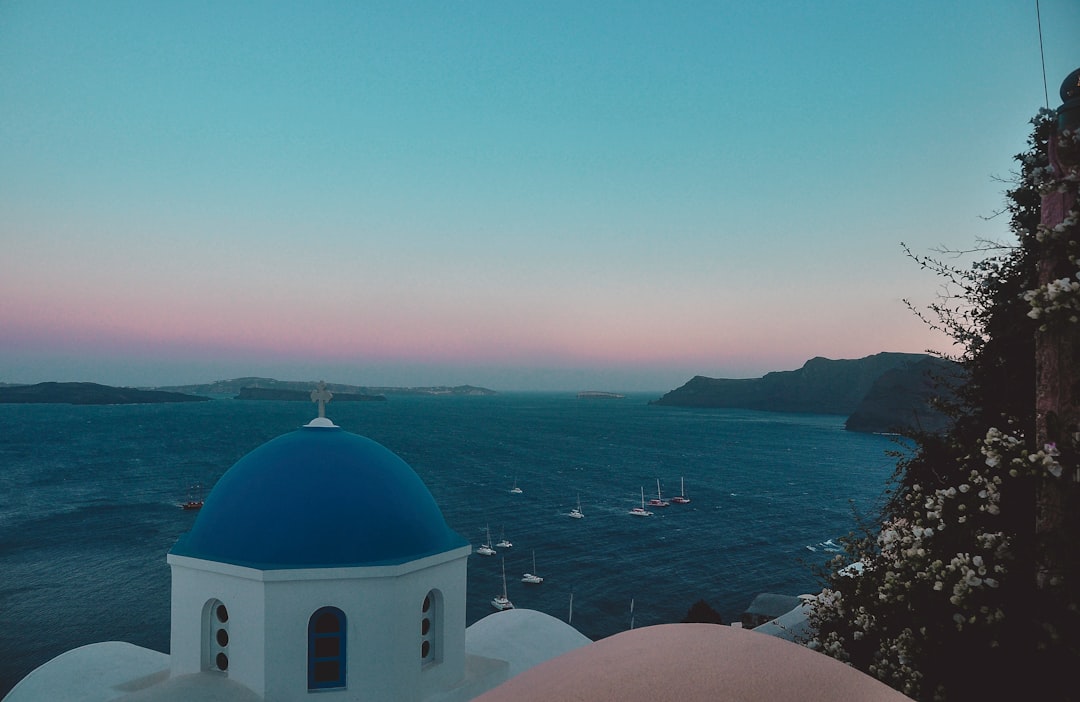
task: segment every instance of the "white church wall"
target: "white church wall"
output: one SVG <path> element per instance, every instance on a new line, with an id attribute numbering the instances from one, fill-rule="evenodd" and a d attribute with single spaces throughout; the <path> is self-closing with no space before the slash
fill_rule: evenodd
<path id="1" fill-rule="evenodd" d="M 228 620 L 225 625 L 229 638 L 225 651 L 228 658 L 227 669 L 223 674 L 261 694 L 265 679 L 266 637 L 264 593 L 258 570 L 170 555 L 168 560 L 172 568 L 172 594 L 170 651 L 172 675 L 178 675 L 214 669 L 212 662 L 207 660 L 207 640 L 214 633 L 206 628 L 206 604 L 212 600 L 220 601 L 227 608 Z"/>
<path id="2" fill-rule="evenodd" d="M 312 615 L 322 607 L 333 606 L 346 615 L 346 689 L 330 692 L 327 699 L 422 700 L 461 683 L 465 676 L 465 607 L 467 560 L 471 549 L 467 546 L 398 566 L 277 570 L 263 571 L 172 555 L 168 558 L 173 570 L 172 627 L 173 675 L 205 670 L 203 647 L 203 610 L 208 600 L 217 598 L 228 607 L 228 676 L 269 700 L 308 700 L 308 628 Z M 425 664 L 421 653 L 424 598 L 433 590 L 441 594 L 439 660 Z"/>

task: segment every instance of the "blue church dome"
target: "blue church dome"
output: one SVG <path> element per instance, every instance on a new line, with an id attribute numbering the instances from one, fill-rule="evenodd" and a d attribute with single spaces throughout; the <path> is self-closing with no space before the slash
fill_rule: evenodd
<path id="1" fill-rule="evenodd" d="M 190 531 L 180 538 L 170 553 L 267 570 L 297 568 L 398 564 L 468 545 L 464 539 L 449 528 L 434 498 L 415 471 L 397 455 L 371 439 L 348 432 L 327 422 L 328 426 L 306 426 L 265 443 L 240 459 L 222 476 L 208 496 Z"/>

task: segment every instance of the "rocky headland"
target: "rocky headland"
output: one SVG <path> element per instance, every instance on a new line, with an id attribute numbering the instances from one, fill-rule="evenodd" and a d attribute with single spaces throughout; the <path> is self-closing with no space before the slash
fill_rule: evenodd
<path id="1" fill-rule="evenodd" d="M 735 408 L 769 411 L 848 415 L 846 428 L 853 431 L 874 432 L 901 432 L 913 429 L 936 431 L 948 426 L 949 418 L 934 406 L 934 397 L 952 397 L 950 388 L 961 382 L 959 366 L 955 363 L 925 354 L 893 353 L 885 352 L 862 358 L 836 360 L 817 357 L 809 360 L 798 370 L 771 372 L 760 378 L 742 379 L 720 379 L 698 376 L 650 404 L 687 407 Z"/>

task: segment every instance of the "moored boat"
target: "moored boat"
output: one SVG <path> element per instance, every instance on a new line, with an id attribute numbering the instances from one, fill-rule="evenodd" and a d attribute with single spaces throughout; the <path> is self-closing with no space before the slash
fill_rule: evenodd
<path id="1" fill-rule="evenodd" d="M 657 498 L 650 499 L 647 504 L 652 507 L 667 507 L 670 503 L 662 499 L 662 497 L 659 479 L 657 479 Z"/>
<path id="2" fill-rule="evenodd" d="M 496 551 L 491 546 L 490 528 L 486 528 L 486 533 L 487 537 L 485 542 L 480 545 L 476 550 L 476 554 L 487 556 L 495 555 Z"/>
<path id="3" fill-rule="evenodd" d="M 571 510 L 568 514 L 571 518 L 580 519 L 584 518 L 584 515 L 581 509 L 580 496 L 578 496 L 577 502 L 577 506 L 571 509 Z"/>
<path id="4" fill-rule="evenodd" d="M 536 569 L 535 550 L 532 554 L 533 567 L 531 572 L 524 573 L 520 581 L 527 584 L 540 584 L 544 581 L 543 577 L 536 575 Z"/>
<path id="5" fill-rule="evenodd" d="M 680 495 L 671 498 L 670 502 L 677 504 L 688 504 L 692 501 L 685 495 L 684 478 L 680 477 Z"/>
<path id="6" fill-rule="evenodd" d="M 652 512 L 645 509 L 645 502 L 643 489 L 642 487 L 641 496 L 641 506 L 632 508 L 628 513 L 634 516 L 642 516 L 644 517 L 651 516 L 654 514 Z"/>
<path id="7" fill-rule="evenodd" d="M 502 569 L 502 575 L 503 589 L 502 596 L 498 595 L 493 598 L 491 602 L 492 606 L 497 610 L 502 611 L 514 608 L 513 604 L 508 598 L 505 573 L 505 560 L 503 560 Z"/>

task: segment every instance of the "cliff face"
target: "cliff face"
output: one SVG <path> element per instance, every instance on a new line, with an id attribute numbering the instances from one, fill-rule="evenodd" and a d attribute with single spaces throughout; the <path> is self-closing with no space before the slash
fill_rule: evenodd
<path id="1" fill-rule="evenodd" d="M 845 427 L 852 431 L 901 433 L 912 430 L 926 431 L 933 433 L 942 432 L 950 426 L 952 420 L 933 405 L 935 396 L 949 401 L 954 398 L 953 388 L 962 383 L 961 369 L 955 364 L 935 357 L 927 357 L 912 364 L 887 371 L 878 378 L 846 422 Z"/>
<path id="2" fill-rule="evenodd" d="M 716 379 L 698 376 L 652 403 L 660 405 L 690 407 L 736 408 L 771 411 L 850 415 L 860 412 L 848 428 L 857 431 L 894 431 L 905 419 L 910 427 L 912 417 L 919 416 L 934 430 L 947 421 L 941 414 L 929 407 L 929 399 L 934 393 L 926 374 L 933 369 L 941 370 L 955 365 L 924 354 L 882 353 L 853 360 L 810 359 L 799 370 L 774 372 L 752 379 Z"/>

